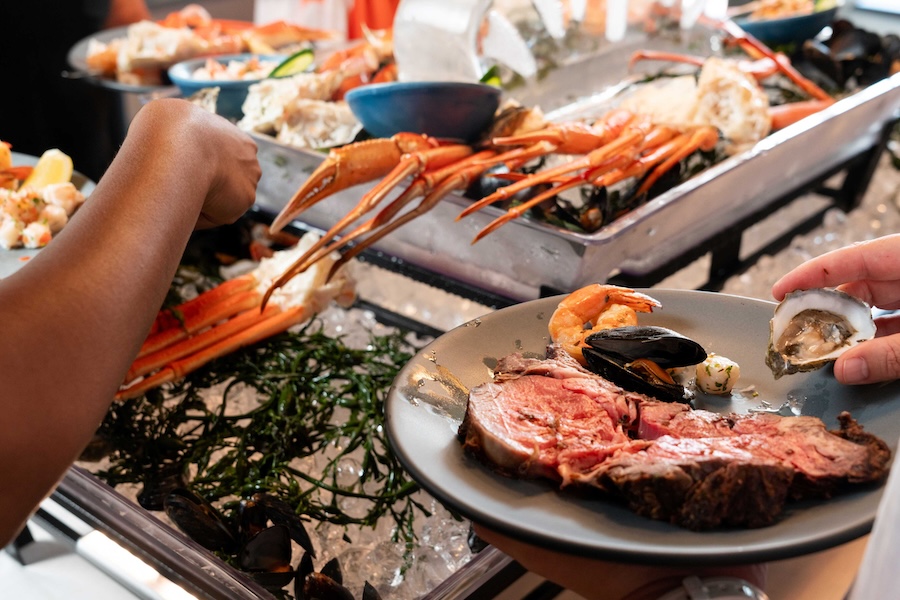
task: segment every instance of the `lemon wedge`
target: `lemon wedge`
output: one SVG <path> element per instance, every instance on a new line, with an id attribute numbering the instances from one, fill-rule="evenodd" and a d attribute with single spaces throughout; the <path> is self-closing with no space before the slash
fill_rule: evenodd
<path id="1" fill-rule="evenodd" d="M 32 172 L 25 180 L 21 187 L 30 187 L 34 189 L 41 189 L 52 184 L 70 182 L 73 172 L 73 161 L 68 155 L 57 149 L 52 149 L 44 152 L 39 159 Z"/>

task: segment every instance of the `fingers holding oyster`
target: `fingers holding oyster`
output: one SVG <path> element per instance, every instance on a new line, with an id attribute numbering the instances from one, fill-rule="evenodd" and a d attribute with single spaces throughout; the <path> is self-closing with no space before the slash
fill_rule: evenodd
<path id="1" fill-rule="evenodd" d="M 835 288 L 876 308 L 891 312 L 900 308 L 900 234 L 893 234 L 835 250 L 809 260 L 784 275 L 772 288 L 773 298 L 783 301 L 792 291 L 822 288 Z M 887 314 L 874 318 L 874 339 L 861 343 L 852 342 L 833 359 L 835 379 L 844 384 L 864 384 L 895 380 L 900 377 L 900 321 L 896 315 Z M 866 317 L 865 311 L 860 311 L 844 300 L 841 311 L 849 323 L 857 325 L 858 319 Z"/>

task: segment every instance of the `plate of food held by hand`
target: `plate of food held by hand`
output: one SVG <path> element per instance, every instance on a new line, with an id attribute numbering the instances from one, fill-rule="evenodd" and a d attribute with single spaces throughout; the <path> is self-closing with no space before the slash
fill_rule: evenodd
<path id="1" fill-rule="evenodd" d="M 691 402 L 661 402 L 589 374 L 570 354 L 550 345 L 549 322 L 563 296 L 530 301 L 491 313 L 450 331 L 421 350 L 398 374 L 386 403 L 388 432 L 395 452 L 413 477 L 429 492 L 465 517 L 523 541 L 567 552 L 619 561 L 664 564 L 735 564 L 781 559 L 821 550 L 855 539 L 870 530 L 882 491 L 881 485 L 900 434 L 900 384 L 859 387 L 841 386 L 827 367 L 776 377 L 767 362 L 769 327 L 776 303 L 710 292 L 656 289 L 636 291 L 659 303 L 650 313 L 638 312 L 638 324 L 665 338 L 664 353 L 683 354 L 692 343 L 710 355 L 721 376 L 699 376 L 693 366 L 681 383 Z M 728 394 L 706 392 L 724 384 L 721 373 L 741 373 Z M 837 312 L 852 314 L 841 298 Z"/>

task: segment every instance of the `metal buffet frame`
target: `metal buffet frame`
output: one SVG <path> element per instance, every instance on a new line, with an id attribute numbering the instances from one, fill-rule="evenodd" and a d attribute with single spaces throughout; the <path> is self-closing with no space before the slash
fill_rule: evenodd
<path id="1" fill-rule="evenodd" d="M 49 499 L 44 502 L 33 518 L 44 528 L 53 532 L 56 539 L 66 540 L 73 550 L 141 598 L 156 600 L 168 598 L 161 590 L 170 581 L 198 598 L 237 600 L 256 600 L 275 597 L 246 575 L 223 562 L 210 552 L 156 518 L 80 467 L 72 467 Z M 488 547 L 473 556 L 472 560 L 425 596 L 423 600 L 486 600 L 493 597 L 525 573 L 525 569 L 494 547 Z M 132 572 L 123 574 L 121 564 L 122 555 L 135 558 L 157 572 L 159 577 L 150 580 L 135 578 Z M 27 527 L 7 551 L 20 556 L 28 545 L 35 543 Z M 90 539 L 97 535 L 106 537 L 98 552 L 97 539 Z"/>

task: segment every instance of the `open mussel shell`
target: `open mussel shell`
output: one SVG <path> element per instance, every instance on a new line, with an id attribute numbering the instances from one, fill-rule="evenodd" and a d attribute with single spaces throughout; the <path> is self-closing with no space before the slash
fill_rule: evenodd
<path id="1" fill-rule="evenodd" d="M 699 343 L 673 330 L 656 326 L 624 326 L 598 331 L 586 337 L 587 347 L 581 349 L 589 369 L 627 390 L 644 394 L 665 401 L 685 402 L 689 397 L 685 388 L 671 379 L 666 369 L 697 364 L 706 359 L 707 352 Z"/>
<path id="2" fill-rule="evenodd" d="M 783 375 L 814 370 L 831 363 L 852 346 L 875 336 L 876 328 L 871 309 L 866 303 L 855 297 L 835 289 L 820 288 L 789 293 L 776 308 L 770 323 L 770 335 L 766 358 L 766 362 L 776 379 Z"/>
<path id="3" fill-rule="evenodd" d="M 671 383 L 656 375 L 652 368 L 644 368 L 649 366 L 645 358 L 626 363 L 621 362 L 603 353 L 591 348 L 583 348 L 582 353 L 586 360 L 588 368 L 602 377 L 620 386 L 626 390 L 650 396 L 662 401 L 673 402 L 684 402 L 688 401 L 686 388 L 677 383 Z"/>
<path id="4" fill-rule="evenodd" d="M 292 570 L 290 562 L 291 558 L 291 540 L 287 527 L 279 525 L 274 525 L 260 531 L 248 540 L 241 550 L 238 556 L 238 561 L 240 568 L 250 573 L 253 579 L 269 590 L 278 590 L 289 584 L 296 577 L 296 572 Z"/>
<path id="5" fill-rule="evenodd" d="M 311 600 L 315 599 L 324 600 L 356 600 L 350 590 L 326 575 L 314 572 L 309 574 L 303 579 L 302 584 L 298 582 L 295 595 L 298 600 Z"/>
<path id="6" fill-rule="evenodd" d="M 626 363 L 641 359 L 651 360 L 664 369 L 694 365 L 704 361 L 707 356 L 706 350 L 697 342 L 673 330 L 657 326 L 622 326 L 598 331 L 586 337 L 586 342 L 592 349 L 609 357 L 620 363 Z"/>
<path id="7" fill-rule="evenodd" d="M 269 520 L 274 524 L 286 527 L 291 539 L 314 557 L 315 551 L 311 539 L 306 531 L 302 520 L 295 510 L 286 502 L 266 493 L 259 492 L 254 494 L 251 498 L 243 500 L 241 504 L 242 523 L 245 530 L 262 529 Z"/>
<path id="8" fill-rule="evenodd" d="M 269 571 L 290 570 L 291 548 L 291 540 L 287 528 L 279 525 L 274 525 L 259 532 L 248 540 L 239 553 L 238 562 L 241 569 L 249 571 Z"/>

